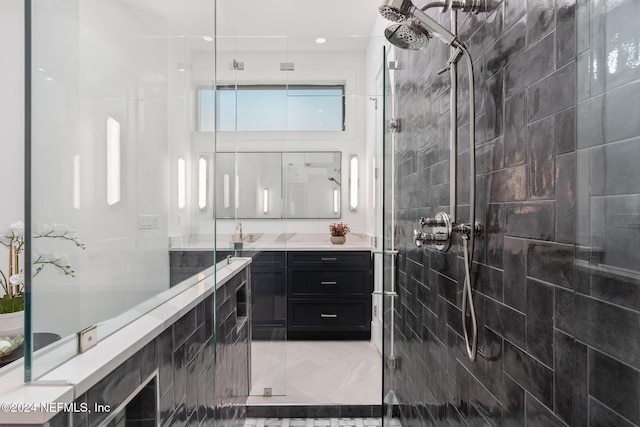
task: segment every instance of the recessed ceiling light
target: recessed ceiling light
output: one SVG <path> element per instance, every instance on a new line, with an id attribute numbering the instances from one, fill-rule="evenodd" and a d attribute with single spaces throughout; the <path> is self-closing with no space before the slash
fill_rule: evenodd
<path id="1" fill-rule="evenodd" d="M 326 39 L 321 37 L 315 40 L 316 43 L 320 44 L 324 44 L 326 41 Z"/>
<path id="2" fill-rule="evenodd" d="M 208 42 L 212 42 L 214 40 L 212 36 L 204 36 L 202 37 L 204 41 Z"/>

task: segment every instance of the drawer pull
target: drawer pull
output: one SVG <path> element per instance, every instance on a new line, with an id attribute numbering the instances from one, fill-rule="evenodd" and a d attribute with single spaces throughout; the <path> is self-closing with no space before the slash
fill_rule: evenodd
<path id="1" fill-rule="evenodd" d="M 327 257 L 322 257 L 321 260 L 323 262 L 337 262 L 338 259 L 334 257 L 329 258 Z"/>
<path id="2" fill-rule="evenodd" d="M 320 318 L 336 318 L 339 316 L 336 314 L 326 314 L 322 313 L 320 316 L 322 317 Z"/>
<path id="3" fill-rule="evenodd" d="M 337 285 L 337 282 L 335 281 L 323 281 L 322 280 L 321 285 Z"/>

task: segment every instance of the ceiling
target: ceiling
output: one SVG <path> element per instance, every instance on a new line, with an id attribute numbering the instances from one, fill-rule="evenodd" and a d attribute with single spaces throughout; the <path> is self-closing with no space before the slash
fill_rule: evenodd
<path id="1" fill-rule="evenodd" d="M 189 7 L 185 7 L 185 3 L 174 0 L 139 0 L 137 4 L 141 11 L 152 10 L 166 22 L 171 35 L 192 38 L 188 43 L 208 47 L 199 40 L 203 36 L 212 36 L 214 15 L 216 18 L 215 31 L 219 39 L 218 50 L 227 50 L 226 46 L 233 46 L 233 50 L 242 51 L 272 51 L 277 50 L 300 51 L 339 51 L 360 50 L 365 48 L 370 37 L 377 15 L 378 0 L 216 0 L 189 0 Z M 315 43 L 317 37 L 323 37 L 328 41 L 322 45 Z"/>
<path id="2" fill-rule="evenodd" d="M 377 15 L 378 1 L 372 0 L 218 0 L 217 33 L 219 37 L 226 37 L 234 39 L 235 49 L 239 51 L 273 51 L 277 50 L 300 51 L 344 51 L 361 50 L 365 48 L 371 35 Z M 326 38 L 326 43 L 319 45 L 314 41 L 319 37 Z M 224 50 L 225 43 L 221 42 L 217 45 Z"/>
<path id="3" fill-rule="evenodd" d="M 225 15 L 235 35 L 240 36 L 282 36 L 299 37 L 303 36 L 320 37 L 370 36 L 377 13 L 378 2 L 373 0 L 218 0 L 218 13 L 223 20 Z"/>

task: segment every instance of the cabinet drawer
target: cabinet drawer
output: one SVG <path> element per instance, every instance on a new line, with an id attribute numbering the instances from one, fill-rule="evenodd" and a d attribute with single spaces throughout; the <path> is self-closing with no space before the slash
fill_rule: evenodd
<path id="1" fill-rule="evenodd" d="M 310 266 L 316 266 L 320 265 L 327 266 L 358 265 L 369 265 L 371 261 L 371 254 L 367 251 L 327 251 L 325 252 L 289 252 L 288 257 L 288 262 L 289 266 L 297 267 Z"/>
<path id="2" fill-rule="evenodd" d="M 366 296 L 370 293 L 368 275 L 368 271 L 357 270 L 349 271 L 333 271 L 305 270 L 301 271 L 297 270 L 290 273 L 291 281 L 289 285 L 289 297 L 303 297 L 318 296 L 322 297 L 333 296 L 348 297 L 352 296 L 361 297 Z"/>
<path id="3" fill-rule="evenodd" d="M 289 323 L 290 329 L 325 330 L 354 330 L 365 329 L 370 321 L 367 317 L 368 312 L 367 307 L 368 302 L 359 301 L 349 302 L 342 302 L 296 301 L 290 301 L 289 308 Z"/>

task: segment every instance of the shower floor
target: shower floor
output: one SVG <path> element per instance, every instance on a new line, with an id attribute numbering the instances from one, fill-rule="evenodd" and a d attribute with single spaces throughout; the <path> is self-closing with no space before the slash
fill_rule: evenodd
<path id="1" fill-rule="evenodd" d="M 380 405 L 382 393 L 381 356 L 375 346 L 368 341 L 291 341 L 275 343 L 264 341 L 254 341 L 251 348 L 252 390 L 247 405 Z M 272 388 L 273 396 L 267 397 L 263 396 L 264 388 Z"/>

